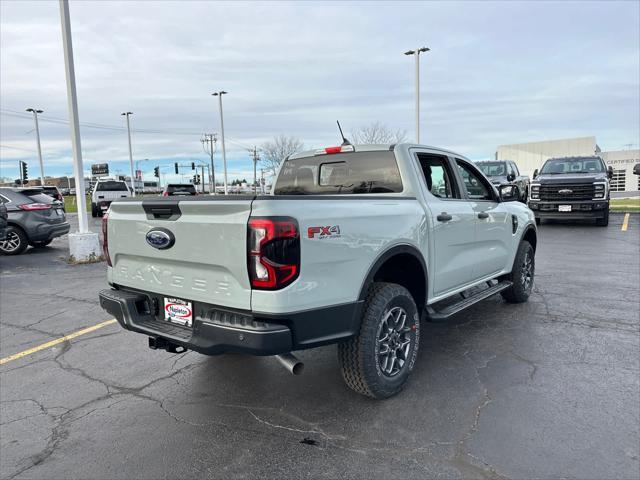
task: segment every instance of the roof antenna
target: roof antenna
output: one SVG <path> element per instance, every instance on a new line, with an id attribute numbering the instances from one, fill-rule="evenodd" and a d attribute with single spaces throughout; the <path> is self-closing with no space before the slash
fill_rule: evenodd
<path id="1" fill-rule="evenodd" d="M 349 145 L 353 145 L 349 141 L 344 135 L 339 122 L 337 119 L 337 124 L 343 141 L 342 146 Z"/>

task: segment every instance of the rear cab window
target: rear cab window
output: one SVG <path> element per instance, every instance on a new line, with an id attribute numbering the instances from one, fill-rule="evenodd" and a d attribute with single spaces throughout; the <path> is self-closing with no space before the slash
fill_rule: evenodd
<path id="1" fill-rule="evenodd" d="M 103 182 L 98 182 L 96 185 L 96 191 L 128 191 L 126 183 L 121 181 L 105 181 Z"/>
<path id="2" fill-rule="evenodd" d="M 402 181 L 394 153 L 390 151 L 365 151 L 313 156 L 286 160 L 283 165 L 278 176 L 274 190 L 274 195 L 311 195 L 334 194 L 372 194 L 399 193 L 403 191 Z"/>

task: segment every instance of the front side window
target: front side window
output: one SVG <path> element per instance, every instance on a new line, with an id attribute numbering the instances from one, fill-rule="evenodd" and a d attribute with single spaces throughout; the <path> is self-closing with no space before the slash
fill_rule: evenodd
<path id="1" fill-rule="evenodd" d="M 494 200 L 493 192 L 491 188 L 477 171 L 467 163 L 457 159 L 456 163 L 463 181 L 464 186 L 467 192 L 468 197 L 473 200 Z"/>
<path id="2" fill-rule="evenodd" d="M 285 161 L 278 176 L 274 190 L 274 195 L 307 195 L 330 194 L 368 194 L 397 193 L 402 192 L 403 188 L 399 170 L 393 152 L 387 151 L 370 151 L 366 152 L 354 152 L 298 158 Z"/>

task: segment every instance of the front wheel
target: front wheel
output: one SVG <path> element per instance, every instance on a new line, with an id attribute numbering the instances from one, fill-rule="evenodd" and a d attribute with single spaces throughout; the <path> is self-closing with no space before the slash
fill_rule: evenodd
<path id="1" fill-rule="evenodd" d="M 518 248 L 511 273 L 505 276 L 505 280 L 512 281 L 512 286 L 506 289 L 501 292 L 502 297 L 509 303 L 522 303 L 527 301 L 531 293 L 533 286 L 535 271 L 535 253 L 530 243 L 524 240 L 520 244 Z"/>
<path id="2" fill-rule="evenodd" d="M 603 217 L 604 218 L 600 218 L 596 219 L 596 225 L 600 226 L 604 226 L 604 227 L 608 226 L 609 220 L 609 211 L 608 209 Z"/>
<path id="3" fill-rule="evenodd" d="M 48 239 L 50 240 L 40 241 L 36 241 L 30 242 L 30 245 L 35 248 L 39 248 L 48 246 L 52 241 L 52 239 Z"/>
<path id="4" fill-rule="evenodd" d="M 344 380 L 351 389 L 363 395 L 378 399 L 391 397 L 402 390 L 414 366 L 418 354 L 420 330 L 419 316 L 414 300 L 407 289 L 397 284 L 377 282 L 372 285 L 366 299 L 359 334 L 345 342 L 338 345 L 338 356 Z"/>

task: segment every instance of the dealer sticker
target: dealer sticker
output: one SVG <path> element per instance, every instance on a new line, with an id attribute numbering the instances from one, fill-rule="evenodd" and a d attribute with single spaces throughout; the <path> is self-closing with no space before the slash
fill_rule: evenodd
<path id="1" fill-rule="evenodd" d="M 164 297 L 164 304 L 165 320 L 174 323 L 189 327 L 192 327 L 193 316 L 192 303 L 180 299 Z"/>

